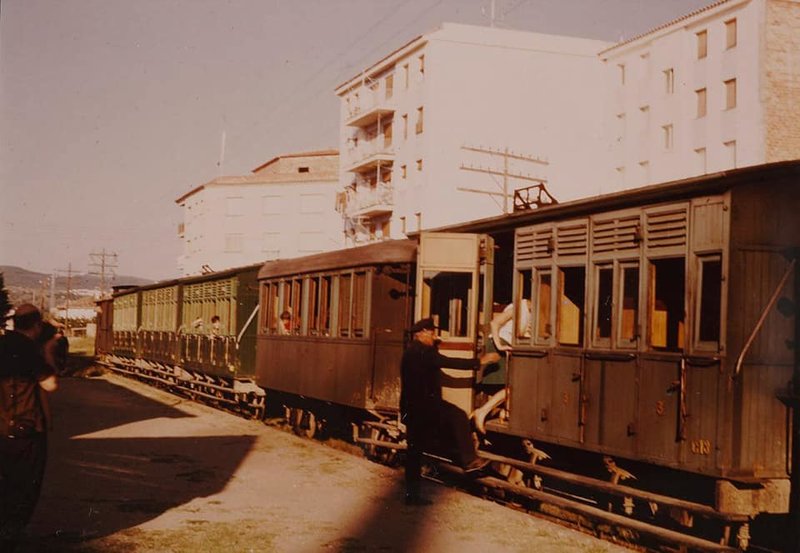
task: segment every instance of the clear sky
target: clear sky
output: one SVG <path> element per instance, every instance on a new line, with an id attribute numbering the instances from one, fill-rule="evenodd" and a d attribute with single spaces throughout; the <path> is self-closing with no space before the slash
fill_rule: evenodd
<path id="1" fill-rule="evenodd" d="M 333 90 L 339 84 L 404 43 L 446 21 L 488 25 L 489 0 L 4 0 L 0 5 L 0 265 L 16 265 L 45 273 L 71 265 L 80 272 L 88 269 L 90 251 L 108 250 L 119 253 L 119 273 L 157 279 L 175 276 L 180 246 L 176 228 L 182 213 L 173 201 L 191 188 L 223 174 L 243 174 L 278 154 L 337 147 L 338 103 Z M 500 27 L 613 41 L 629 38 L 711 2 L 707 0 L 495 0 Z M 223 129 L 227 136 L 224 166 L 218 167 Z"/>

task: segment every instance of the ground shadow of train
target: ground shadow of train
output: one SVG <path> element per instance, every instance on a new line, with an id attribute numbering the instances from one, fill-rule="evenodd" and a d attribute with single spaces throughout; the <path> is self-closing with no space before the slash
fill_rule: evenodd
<path id="1" fill-rule="evenodd" d="M 253 446 L 255 436 L 151 437 L 93 438 L 92 433 L 128 424 L 155 419 L 176 419 L 190 416 L 176 409 L 99 379 L 63 379 L 61 392 L 52 398 L 57 427 L 51 434 L 49 464 L 42 496 L 35 516 L 29 528 L 29 537 L 20 549 L 22 553 L 45 551 L 94 551 L 89 541 L 132 528 L 195 499 L 213 495 L 223 489 Z"/>

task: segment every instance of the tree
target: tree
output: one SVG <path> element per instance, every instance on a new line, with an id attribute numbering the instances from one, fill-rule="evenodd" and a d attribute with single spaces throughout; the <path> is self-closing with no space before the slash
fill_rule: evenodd
<path id="1" fill-rule="evenodd" d="M 5 288 L 4 281 L 4 275 L 0 271 L 0 322 L 4 321 L 8 312 L 11 310 L 12 306 L 9 301 L 9 297 L 8 292 Z"/>

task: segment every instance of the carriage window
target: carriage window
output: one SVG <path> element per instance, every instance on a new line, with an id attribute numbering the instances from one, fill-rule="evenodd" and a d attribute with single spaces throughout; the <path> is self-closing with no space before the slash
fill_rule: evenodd
<path id="1" fill-rule="evenodd" d="M 325 336 L 330 336 L 331 332 L 331 314 L 333 311 L 333 307 L 331 304 L 333 297 L 331 293 L 332 287 L 332 277 L 328 276 L 320 278 L 319 293 L 319 303 L 318 330 L 319 334 Z"/>
<path id="2" fill-rule="evenodd" d="M 552 333 L 551 322 L 551 294 L 552 290 L 551 273 L 549 270 L 537 270 L 536 275 L 536 300 L 537 308 L 536 331 L 536 341 L 540 343 L 549 341 Z"/>
<path id="3" fill-rule="evenodd" d="M 651 260 L 649 293 L 650 299 L 650 329 L 649 334 L 651 347 L 672 350 L 679 350 L 683 348 L 684 340 L 684 322 L 685 318 L 684 305 L 685 285 L 684 287 L 685 263 L 683 258 Z"/>
<path id="4" fill-rule="evenodd" d="M 557 339 L 559 344 L 568 345 L 581 345 L 583 337 L 583 321 L 585 302 L 585 267 L 560 268 L 559 293 L 557 307 Z"/>
<path id="5" fill-rule="evenodd" d="M 622 294 L 621 311 L 619 321 L 619 336 L 618 340 L 620 346 L 634 346 L 639 334 L 638 326 L 639 272 L 639 265 L 624 265 L 621 267 L 622 279 Z"/>
<path id="6" fill-rule="evenodd" d="M 352 275 L 348 273 L 340 275 L 339 280 L 339 335 L 345 337 L 350 337 L 350 323 L 351 289 Z"/>
<path id="7" fill-rule="evenodd" d="M 307 317 L 308 321 L 307 326 L 307 333 L 311 335 L 318 335 L 319 295 L 319 282 L 317 277 L 312 277 L 308 279 L 308 300 Z"/>
<path id="8" fill-rule="evenodd" d="M 722 278 L 722 265 L 720 256 L 708 256 L 700 259 L 700 294 L 697 330 L 697 337 L 699 342 L 707 342 L 712 343 L 718 348 L 720 336 Z"/>
<path id="9" fill-rule="evenodd" d="M 610 345 L 612 322 L 613 286 L 613 265 L 604 265 L 596 267 L 596 303 L 594 336 L 595 344 Z"/>
<path id="10" fill-rule="evenodd" d="M 464 337 L 469 336 L 469 300 L 472 288 L 472 274 L 465 272 L 426 271 L 423 276 L 423 317 L 433 317 L 440 329 L 443 338 Z"/>
<path id="11" fill-rule="evenodd" d="M 521 342 L 530 342 L 531 336 L 531 308 L 532 270 L 524 270 L 518 272 L 517 303 L 517 311 L 515 315 L 515 335 L 517 340 Z"/>
<path id="12" fill-rule="evenodd" d="M 366 273 L 354 273 L 353 290 L 352 323 L 353 337 L 363 337 L 367 334 L 365 329 L 366 325 L 365 316 L 367 299 L 366 296 Z"/>
<path id="13" fill-rule="evenodd" d="M 290 306 L 291 306 L 290 311 L 292 315 L 292 323 L 291 334 L 299 334 L 301 326 L 302 304 L 302 280 L 298 279 L 292 281 L 292 293 Z"/>

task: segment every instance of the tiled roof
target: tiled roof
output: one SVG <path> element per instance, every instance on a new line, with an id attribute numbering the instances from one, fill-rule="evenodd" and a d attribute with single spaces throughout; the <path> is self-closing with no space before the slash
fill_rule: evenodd
<path id="1" fill-rule="evenodd" d="M 600 55 L 638 40 L 644 37 L 681 22 L 691 18 L 699 14 L 710 10 L 720 5 L 730 2 L 732 0 L 718 0 L 704 7 L 699 8 L 682 16 L 657 26 L 645 32 L 613 45 L 613 46 L 598 53 Z"/>

